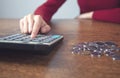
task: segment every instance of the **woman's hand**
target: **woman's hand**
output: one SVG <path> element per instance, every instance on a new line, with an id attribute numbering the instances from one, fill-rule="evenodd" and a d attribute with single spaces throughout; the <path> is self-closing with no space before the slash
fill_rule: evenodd
<path id="1" fill-rule="evenodd" d="M 37 37 L 36 36 L 39 32 L 44 33 L 46 33 L 50 31 L 51 29 L 51 28 L 43 19 L 40 15 L 36 15 L 30 14 L 26 16 L 20 20 L 20 29 L 22 33 L 30 33 L 31 34 L 31 38 Z"/>
<path id="2" fill-rule="evenodd" d="M 92 19 L 93 13 L 94 12 L 86 12 L 88 13 L 79 14 L 81 15 L 76 18 L 80 19 Z"/>

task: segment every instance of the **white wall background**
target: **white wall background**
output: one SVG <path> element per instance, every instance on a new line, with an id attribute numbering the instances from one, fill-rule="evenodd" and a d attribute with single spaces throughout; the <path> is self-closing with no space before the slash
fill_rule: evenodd
<path id="1" fill-rule="evenodd" d="M 40 5 L 46 1 L 47 0 L 0 0 L 0 18 L 21 18 L 26 15 L 30 13 L 33 13 L 36 8 Z M 53 17 L 54 18 L 72 18 L 76 17 L 79 13 L 79 9 L 77 4 L 77 0 L 67 0 L 63 5 L 57 12 Z"/>

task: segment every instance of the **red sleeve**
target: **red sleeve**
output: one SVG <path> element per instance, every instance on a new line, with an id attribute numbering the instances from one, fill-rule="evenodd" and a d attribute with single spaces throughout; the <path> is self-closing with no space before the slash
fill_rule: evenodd
<path id="1" fill-rule="evenodd" d="M 105 21 L 109 22 L 120 23 L 120 8 L 112 8 L 114 9 L 110 9 L 104 10 L 94 11 L 93 15 L 93 19 L 98 20 Z"/>
<path id="2" fill-rule="evenodd" d="M 39 15 L 41 15 L 46 22 L 49 22 L 51 19 L 53 15 L 59 8 L 66 0 L 47 0 L 45 3 L 40 6 L 35 10 L 34 14 Z"/>

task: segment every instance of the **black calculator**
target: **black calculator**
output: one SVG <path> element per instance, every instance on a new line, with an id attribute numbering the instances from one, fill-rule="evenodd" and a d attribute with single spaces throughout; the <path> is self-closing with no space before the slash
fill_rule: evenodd
<path id="1" fill-rule="evenodd" d="M 12 34 L 14 35 L 10 35 L 5 37 L 0 38 L 0 49 L 5 50 L 22 51 L 20 52 L 24 51 L 25 53 L 25 51 L 29 52 L 33 51 L 31 52 L 38 52 L 42 54 L 48 54 L 61 40 L 62 42 L 63 36 L 61 35 L 56 34 L 52 35 L 44 35 L 38 34 L 36 37 L 36 38 L 31 39 L 29 34 Z"/>

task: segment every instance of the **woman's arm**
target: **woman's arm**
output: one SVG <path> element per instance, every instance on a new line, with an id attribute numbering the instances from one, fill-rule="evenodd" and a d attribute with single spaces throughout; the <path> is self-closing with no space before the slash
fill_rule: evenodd
<path id="1" fill-rule="evenodd" d="M 46 2 L 42 5 L 37 8 L 34 13 L 35 15 L 39 15 L 47 22 L 49 22 L 51 19 L 53 15 L 59 8 L 66 0 L 47 0 L 47 2 Z"/>
<path id="2" fill-rule="evenodd" d="M 104 10 L 94 11 L 92 18 L 96 20 L 106 21 L 109 22 L 120 23 L 120 8 L 112 8 L 114 9 L 110 9 Z"/>
<path id="3" fill-rule="evenodd" d="M 76 18 L 81 19 L 91 19 L 103 21 L 116 23 L 120 23 L 120 8 L 116 8 L 112 9 L 109 9 L 105 10 L 107 9 L 103 10 L 99 10 L 85 13 L 79 14 L 81 15 Z"/>

